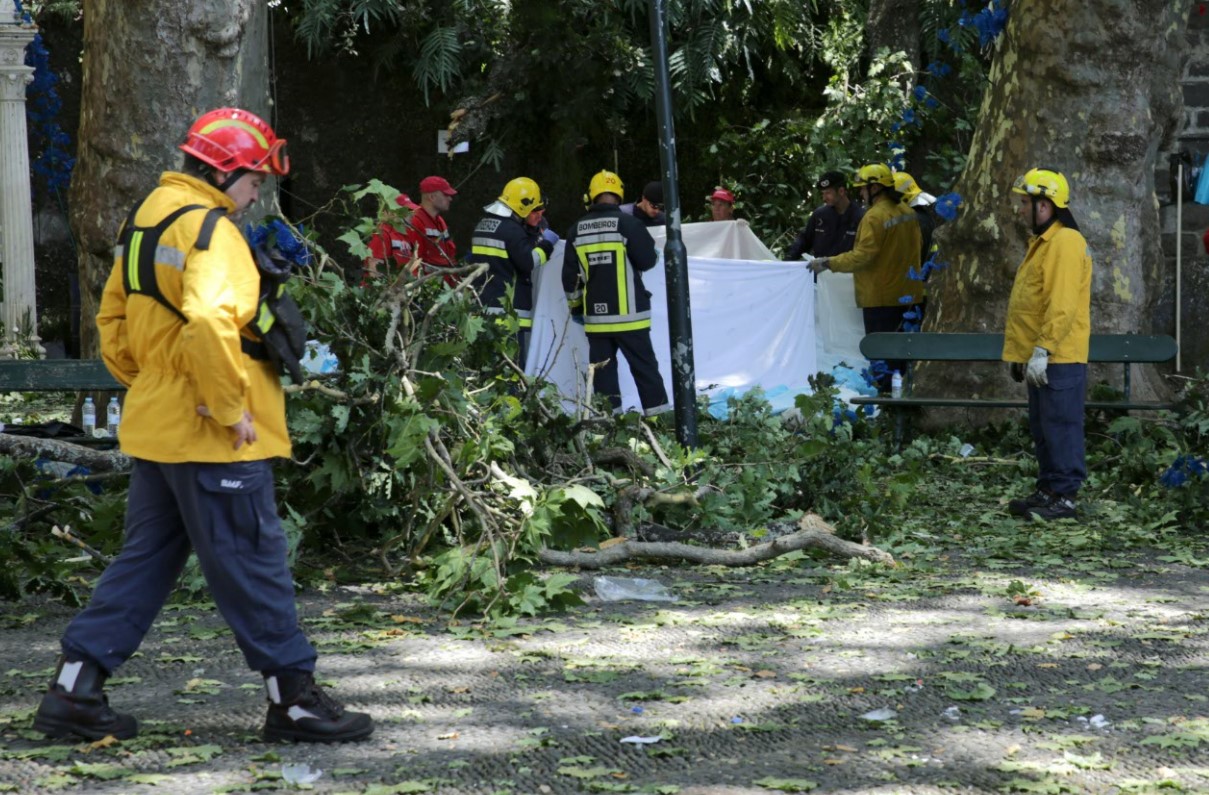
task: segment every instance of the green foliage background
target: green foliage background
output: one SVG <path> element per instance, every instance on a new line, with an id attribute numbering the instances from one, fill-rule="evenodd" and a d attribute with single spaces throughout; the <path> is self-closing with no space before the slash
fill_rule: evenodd
<path id="1" fill-rule="evenodd" d="M 669 67 L 673 84 L 682 207 L 687 221 L 708 219 L 706 196 L 716 183 L 737 189 L 739 214 L 749 220 L 760 237 L 778 250 L 789 242 L 820 198 L 811 193 L 815 177 L 830 168 L 852 171 L 862 163 L 892 159 L 891 141 L 905 153 L 904 165 L 932 194 L 946 193 L 960 172 L 985 83 L 988 54 L 979 51 L 976 31 L 956 24 L 966 5 L 958 0 L 920 0 L 921 64 L 902 53 L 868 52 L 865 37 L 868 0 L 766 0 L 757 3 L 732 0 L 673 0 L 669 4 Z M 309 0 L 277 9 L 316 58 L 370 58 L 379 69 L 408 73 L 427 104 L 451 112 L 464 110 L 453 136 L 472 140 L 484 163 L 499 168 L 508 154 L 512 163 L 558 163 L 559 178 L 579 189 L 601 167 L 619 169 L 631 193 L 659 172 L 648 0 L 458 0 L 444 4 L 429 0 Z M 916 114 L 918 123 L 901 123 L 908 108 Z M 936 38 L 940 29 L 950 30 L 950 45 Z M 916 85 L 928 89 L 926 99 L 913 95 Z"/>

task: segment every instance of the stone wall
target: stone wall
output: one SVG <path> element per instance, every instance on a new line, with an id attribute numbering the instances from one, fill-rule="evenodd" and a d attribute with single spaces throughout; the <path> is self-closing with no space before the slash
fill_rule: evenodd
<path id="1" fill-rule="evenodd" d="M 1209 372 L 1209 335 L 1189 331 L 1209 327 L 1209 258 L 1202 237 L 1209 228 L 1209 206 L 1195 203 L 1189 190 L 1184 192 L 1182 206 L 1176 200 L 1175 164 L 1177 158 L 1185 159 L 1184 170 L 1205 165 L 1209 157 L 1209 10 L 1204 3 L 1193 3 L 1188 26 L 1189 53 L 1185 66 L 1182 89 L 1185 107 L 1183 125 L 1172 150 L 1162 153 L 1156 166 L 1156 194 L 1161 206 L 1163 251 L 1167 262 L 1160 309 L 1154 319 L 1154 332 L 1175 334 L 1176 275 L 1177 267 L 1177 227 L 1179 236 L 1181 328 L 1181 362 L 1183 371 L 1190 372 L 1198 368 Z"/>

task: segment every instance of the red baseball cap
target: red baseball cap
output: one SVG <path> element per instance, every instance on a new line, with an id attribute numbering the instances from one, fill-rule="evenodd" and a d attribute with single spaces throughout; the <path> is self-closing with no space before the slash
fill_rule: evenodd
<path id="1" fill-rule="evenodd" d="M 396 203 L 400 206 L 413 211 L 420 208 L 415 202 L 411 200 L 409 195 L 405 193 L 400 193 L 396 199 Z"/>
<path id="2" fill-rule="evenodd" d="M 721 187 L 716 187 L 713 192 L 708 198 L 711 200 L 721 200 L 733 204 L 735 203 L 735 197 L 732 192 Z"/>
<path id="3" fill-rule="evenodd" d="M 452 196 L 458 193 L 445 178 L 438 176 L 429 176 L 420 181 L 420 193 L 441 192 L 448 196 Z"/>

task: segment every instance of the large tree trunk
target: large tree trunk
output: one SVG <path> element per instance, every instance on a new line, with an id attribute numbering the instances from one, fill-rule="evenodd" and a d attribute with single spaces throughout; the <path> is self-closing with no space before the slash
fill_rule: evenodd
<path id="1" fill-rule="evenodd" d="M 991 67 L 990 80 L 966 166 L 955 190 L 966 200 L 959 218 L 939 231 L 943 257 L 951 266 L 934 280 L 929 303 L 928 331 L 1002 331 L 1013 276 L 1025 253 L 1028 232 L 1014 217 L 1010 189 L 1015 178 L 1033 166 L 1046 166 L 1063 171 L 1071 183 L 1071 209 L 1089 243 L 1093 260 L 1092 332 L 1171 333 L 1150 326 L 1161 285 L 1160 229 L 1154 181 L 1155 160 L 1164 140 L 1176 132 L 1182 110 L 1179 82 L 1186 49 L 1187 10 L 1184 3 L 1140 0 L 1015 0 Z M 961 369 L 944 364 L 921 367 L 920 379 L 939 392 L 988 396 L 1022 391 L 1008 380 L 1005 368 Z M 1154 368 L 1134 368 L 1134 396 L 1151 399 L 1168 391 Z M 1120 372 L 1115 368 L 1091 375 L 1120 385 Z"/>
<path id="2" fill-rule="evenodd" d="M 920 56 L 921 49 L 919 15 L 919 0 L 871 0 L 866 25 L 866 32 L 869 55 L 874 55 L 882 48 L 886 48 L 891 53 L 901 51 L 905 53 L 912 66 L 917 70 L 921 69 Z"/>
<path id="3" fill-rule="evenodd" d="M 132 205 L 153 187 L 162 171 L 179 167 L 180 159 L 176 146 L 182 142 L 189 125 L 203 111 L 227 105 L 241 106 L 263 115 L 269 108 L 267 48 L 267 4 L 258 0 L 88 0 L 84 5 L 84 40 L 78 158 L 69 194 L 71 225 L 78 241 L 81 300 L 81 349 L 83 357 L 97 356 L 95 317 L 103 284 L 112 265 L 112 248 L 119 226 Z"/>

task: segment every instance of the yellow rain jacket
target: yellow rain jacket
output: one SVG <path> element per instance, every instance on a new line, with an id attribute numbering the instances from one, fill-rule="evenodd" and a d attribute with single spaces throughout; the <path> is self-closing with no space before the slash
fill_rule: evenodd
<path id="1" fill-rule="evenodd" d="M 1090 300 L 1092 264 L 1085 239 L 1079 231 L 1065 227 L 1056 220 L 1047 230 L 1030 240 L 1028 252 L 1016 274 L 1008 305 L 1003 354 L 1003 361 L 1024 363 L 1029 360 L 1035 346 L 1049 350 L 1049 363 L 1087 363 L 1090 334 Z"/>
<path id="2" fill-rule="evenodd" d="M 917 215 L 913 209 L 904 204 L 879 197 L 867 211 L 858 226 L 854 246 L 851 251 L 828 258 L 828 265 L 832 271 L 854 274 L 855 301 L 858 307 L 908 306 L 899 300 L 904 296 L 912 296 L 911 304 L 920 302 L 924 295 L 924 282 L 908 278 L 909 269 L 919 270 L 922 238 Z"/>
<path id="3" fill-rule="evenodd" d="M 184 214 L 163 232 L 156 253 L 156 280 L 163 296 L 189 319 L 187 324 L 153 298 L 142 294 L 127 295 L 123 286 L 124 252 L 115 250 L 115 265 L 106 282 L 97 319 L 103 361 L 116 379 L 128 387 L 120 430 L 121 450 L 129 456 L 162 463 L 221 463 L 290 456 L 291 450 L 280 378 L 272 363 L 254 360 L 242 352 L 240 338 L 256 339 L 244 328 L 257 312 L 260 277 L 248 245 L 235 225 L 222 219 L 215 227 L 208 251 L 193 248 L 207 212 L 199 210 Z M 137 213 L 136 225 L 151 227 L 179 207 L 190 204 L 236 209 L 231 199 L 205 181 L 181 173 L 167 172 Z M 246 411 L 251 415 L 258 439 L 235 450 L 232 427 Z M 197 406 L 207 406 L 212 417 L 198 415 Z"/>

